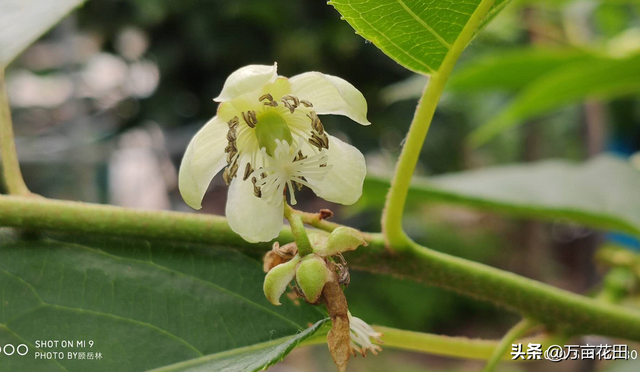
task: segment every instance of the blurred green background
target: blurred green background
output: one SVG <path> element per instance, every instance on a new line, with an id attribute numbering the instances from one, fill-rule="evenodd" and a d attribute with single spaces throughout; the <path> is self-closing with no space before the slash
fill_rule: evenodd
<path id="1" fill-rule="evenodd" d="M 19 153 L 26 181 L 32 191 L 47 197 L 155 209 L 189 210 L 177 193 L 177 167 L 190 138 L 216 111 L 215 98 L 229 73 L 244 65 L 278 63 L 280 75 L 289 76 L 313 70 L 343 77 L 362 91 L 368 102 L 371 126 L 362 127 L 343 117 L 322 117 L 328 131 L 351 142 L 366 155 L 370 173 L 390 175 L 415 109 L 417 96 L 426 80 L 414 76 L 361 37 L 325 1 L 305 0 L 199 0 L 90 0 L 30 48 L 8 69 L 7 78 Z M 421 156 L 417 174 L 435 175 L 496 164 L 526 162 L 550 158 L 584 159 L 606 151 L 627 156 L 640 149 L 640 107 L 637 93 L 608 100 L 584 99 L 504 132 L 480 148 L 470 149 L 465 140 L 471 131 L 488 121 L 514 96 L 515 89 L 474 88 L 472 78 L 454 74 L 451 88 L 443 96 Z M 510 219 L 457 207 L 411 208 L 406 228 L 416 240 L 437 250 L 496 266 L 574 291 L 587 292 L 595 288 L 602 273 L 592 263 L 592 253 L 605 239 L 601 234 L 572 225 Z M 548 70 L 570 59 L 578 51 L 633 53 L 640 45 L 640 2 L 634 1 L 513 1 L 467 49 L 456 72 L 469 67 L 477 60 L 531 47 L 552 49 L 557 57 L 548 62 Z M 352 282 L 346 293 L 353 313 L 370 323 L 420 331 L 498 339 L 518 319 L 516 315 L 451 293 L 398 279 L 393 281 L 368 273 L 352 272 Z M 463 371 L 480 369 L 481 363 L 439 358 L 385 349 L 380 356 L 352 361 L 351 371 Z M 379 231 L 380 210 L 364 201 L 353 207 L 339 209 L 303 192 L 301 209 L 312 211 L 328 206 L 337 212 L 336 220 L 367 231 Z M 297 350 L 273 371 L 330 371 L 334 369 L 325 346 Z M 636 371 L 638 365 L 587 362 L 539 363 L 522 367 L 502 366 L 501 371 Z M 219 176 L 215 178 L 202 206 L 205 213 L 223 214 L 227 189 Z M 532 72 L 523 64 L 484 78 L 511 81 Z"/>

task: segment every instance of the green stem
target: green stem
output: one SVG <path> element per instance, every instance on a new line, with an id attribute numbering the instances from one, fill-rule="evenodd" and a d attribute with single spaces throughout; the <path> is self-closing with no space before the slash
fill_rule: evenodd
<path id="1" fill-rule="evenodd" d="M 558 330 L 569 336 L 579 334 L 596 334 L 640 340 L 640 312 L 595 300 L 502 270 L 435 251 L 410 241 L 410 249 L 396 253 L 385 252 L 385 248 L 371 244 L 364 250 L 359 249 L 344 255 L 352 268 L 365 270 L 377 273 L 387 273 L 404 278 L 441 287 L 495 304 L 517 312 L 524 318 L 530 318 L 545 324 L 549 329 Z"/>
<path id="2" fill-rule="evenodd" d="M 36 230 L 51 230 L 72 233 L 86 233 L 135 237 L 164 240 L 168 239 L 189 242 L 226 245 L 265 251 L 271 248 L 270 244 L 252 244 L 247 242 L 229 228 L 226 218 L 218 216 L 190 213 L 138 210 L 113 206 L 47 199 L 40 197 L 24 197 L 0 195 L 0 226 L 4 226 Z M 279 238 L 285 243 L 293 240 L 290 230 L 284 229 Z"/>
<path id="3" fill-rule="evenodd" d="M 331 232 L 337 228 L 343 226 L 343 225 L 334 222 L 330 222 L 323 218 L 320 214 L 314 213 L 303 212 L 298 210 L 292 210 L 295 214 L 299 215 L 303 223 L 313 227 L 320 230 Z M 373 233 L 361 232 L 365 240 L 370 243 L 374 241 L 374 244 L 383 244 L 384 240 L 381 234 Z"/>
<path id="4" fill-rule="evenodd" d="M 527 332 L 533 328 L 537 324 L 529 319 L 523 319 L 507 332 L 493 352 L 482 372 L 492 372 L 498 364 L 503 358 L 509 347 L 516 340 L 522 337 Z"/>
<path id="5" fill-rule="evenodd" d="M 295 214 L 299 215 L 303 223 L 324 231 L 331 232 L 342 225 L 336 223 L 330 222 L 325 219 L 318 213 L 309 213 L 296 210 L 292 210 Z"/>
<path id="6" fill-rule="evenodd" d="M 409 240 L 402 227 L 402 218 L 411 179 L 415 169 L 438 102 L 454 65 L 473 37 L 481 21 L 486 16 L 495 0 L 482 0 L 451 47 L 436 73 L 432 74 L 418 105 L 395 170 L 394 176 L 388 193 L 382 222 L 383 230 L 387 244 L 397 250 L 407 249 Z"/>
<path id="7" fill-rule="evenodd" d="M 301 257 L 303 257 L 313 252 L 313 250 L 305 229 L 304 224 L 300 215 L 298 214 L 285 202 L 285 217 L 289 222 L 291 227 L 291 231 L 293 235 L 299 253 Z"/>
<path id="8" fill-rule="evenodd" d="M 10 108 L 6 91 L 5 82 L 4 68 L 0 65 L 0 157 L 3 173 L 4 182 L 6 189 L 9 194 L 26 196 L 31 195 L 24 181 L 20 169 L 15 145 Z"/>
<path id="9" fill-rule="evenodd" d="M 472 339 L 464 337 L 453 337 L 426 333 L 409 331 L 380 326 L 372 326 L 377 331 L 383 333 L 383 343 L 381 346 L 424 353 L 456 358 L 469 359 L 487 360 L 496 355 L 500 343 L 494 340 Z M 543 349 L 556 343 L 556 337 L 545 335 L 540 335 L 520 341 L 523 343 L 542 343 Z M 510 353 L 504 351 L 499 355 L 502 360 L 511 361 Z M 313 339 L 308 342 L 312 343 Z"/>
<path id="10" fill-rule="evenodd" d="M 570 334 L 599 334 L 624 338 L 640 341 L 640 313 L 630 309 L 604 303 L 507 272 L 484 265 L 430 250 L 413 243 L 408 251 L 393 254 L 386 250 L 380 234 L 368 234 L 372 239 L 367 247 L 344 254 L 352 267 L 381 274 L 389 274 L 445 288 L 513 310 L 526 317 L 540 321 L 552 329 L 556 327 Z M 187 213 L 132 210 L 128 208 L 35 198 L 0 195 L 0 226 L 5 226 L 36 230 L 51 230 L 74 233 L 88 233 L 112 236 L 127 236 L 148 239 L 160 239 L 230 246 L 264 252 L 272 248 L 269 243 L 255 244 L 248 243 L 231 231 L 224 217 Z M 282 243 L 294 240 L 290 229 L 284 228 L 279 238 Z"/>

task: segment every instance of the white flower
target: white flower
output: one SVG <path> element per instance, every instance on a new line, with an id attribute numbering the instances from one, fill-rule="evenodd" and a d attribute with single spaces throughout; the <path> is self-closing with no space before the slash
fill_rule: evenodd
<path id="1" fill-rule="evenodd" d="M 221 93 L 214 101 L 221 102 L 216 115 L 193 138 L 186 151 L 180 168 L 179 181 L 180 192 L 187 204 L 196 209 L 200 209 L 202 199 L 212 178 L 224 168 L 223 178 L 229 185 L 226 213 L 230 227 L 247 241 L 253 242 L 273 240 L 282 228 L 284 209 L 283 200 L 286 189 L 291 203 L 295 203 L 294 188 L 309 187 L 320 197 L 332 202 L 343 204 L 353 204 L 360 198 L 366 170 L 364 156 L 354 147 L 326 133 L 318 115 L 327 114 L 344 115 L 363 125 L 369 124 L 366 118 L 367 104 L 362 94 L 349 83 L 340 78 L 315 72 L 307 72 L 290 78 L 278 77 L 275 63 L 273 66 L 249 65 L 234 72 L 227 78 Z"/>
<path id="2" fill-rule="evenodd" d="M 382 337 L 382 333 L 377 332 L 365 322 L 359 318 L 352 316 L 350 312 L 348 312 L 349 321 L 351 336 L 351 344 L 353 355 L 356 356 L 356 351 L 359 352 L 365 357 L 367 350 L 371 350 L 373 354 L 377 355 L 378 351 L 382 350 L 380 346 L 376 345 L 371 342 L 370 338 L 374 338 L 377 342 L 382 343 L 379 337 Z"/>

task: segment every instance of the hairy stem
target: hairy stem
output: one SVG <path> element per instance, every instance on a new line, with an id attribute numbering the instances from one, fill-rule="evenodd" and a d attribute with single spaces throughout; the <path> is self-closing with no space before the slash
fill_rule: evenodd
<path id="1" fill-rule="evenodd" d="M 5 84 L 4 68 L 0 65 L 0 157 L 3 173 L 3 178 L 6 189 L 9 194 L 26 196 L 31 195 L 24 181 L 20 169 L 14 139 L 11 114 Z"/>
<path id="2" fill-rule="evenodd" d="M 409 249 L 399 253 L 389 253 L 383 248 L 370 244 L 366 250 L 359 250 L 344 255 L 351 267 L 378 273 L 384 273 L 449 289 L 465 295 L 483 300 L 514 311 L 526 318 L 530 318 L 545 324 L 547 328 L 570 336 L 578 334 L 598 334 L 640 340 L 640 312 L 595 300 L 530 279 L 485 265 L 435 251 L 411 242 Z"/>
<path id="3" fill-rule="evenodd" d="M 640 313 L 630 309 L 604 303 L 491 267 L 431 250 L 411 242 L 410 247 L 403 252 L 392 253 L 385 249 L 380 234 L 368 234 L 371 239 L 368 246 L 345 254 L 351 267 L 405 278 L 449 289 L 517 312 L 523 316 L 537 320 L 546 325 L 548 329 L 557 328 L 568 334 L 599 334 L 624 338 L 640 341 Z M 272 247 L 269 243 L 255 244 L 248 243 L 231 231 L 225 218 L 216 216 L 174 212 L 142 211 L 119 207 L 35 198 L 0 195 L 0 225 L 35 230 L 51 230 L 75 233 L 94 233 L 106 235 L 128 236 L 149 239 L 158 239 L 215 244 L 259 251 L 268 251 Z M 289 228 L 284 228 L 279 238 L 282 243 L 294 240 Z"/>
<path id="4" fill-rule="evenodd" d="M 409 240 L 402 227 L 402 218 L 411 179 L 418 161 L 424 141 L 428 132 L 436 107 L 453 67 L 460 56 L 473 37 L 481 21 L 486 16 L 495 0 L 482 0 L 453 44 L 444 59 L 438 71 L 431 75 L 430 79 L 417 107 L 415 115 L 406 138 L 405 143 L 397 163 L 393 179 L 387 197 L 382 223 L 383 231 L 387 244 L 397 250 L 406 248 Z"/>
<path id="5" fill-rule="evenodd" d="M 304 224 L 301 217 L 285 202 L 285 218 L 289 221 L 291 228 L 292 233 L 297 246 L 298 252 L 302 258 L 303 257 L 313 252 L 313 250 L 305 229 Z"/>
<path id="6" fill-rule="evenodd" d="M 27 197 L 9 196 L 0 195 L 0 226 L 14 227 L 33 230 L 49 230 L 73 233 L 95 233 L 110 236 L 126 236 L 153 239 L 168 239 L 189 242 L 231 245 L 238 247 L 266 251 L 271 248 L 270 244 L 252 244 L 247 242 L 229 228 L 226 218 L 218 216 L 200 214 L 163 211 L 148 211 L 105 205 Z M 281 234 L 282 241 L 289 242 L 293 240 L 290 230 L 286 229 Z"/>
<path id="7" fill-rule="evenodd" d="M 482 372 L 492 372 L 498 364 L 503 358 L 509 347 L 514 341 L 521 337 L 535 326 L 536 323 L 528 319 L 524 319 L 517 323 L 513 328 L 508 331 L 494 350 L 494 351 L 484 368 Z"/>

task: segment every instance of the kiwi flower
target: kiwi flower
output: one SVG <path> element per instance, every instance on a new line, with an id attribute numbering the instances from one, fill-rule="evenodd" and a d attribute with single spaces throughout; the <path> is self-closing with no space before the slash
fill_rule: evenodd
<path id="1" fill-rule="evenodd" d="M 355 203 L 361 196 L 366 169 L 364 157 L 356 148 L 326 133 L 318 115 L 328 114 L 343 115 L 362 125 L 370 124 L 366 118 L 367 104 L 362 94 L 352 85 L 341 78 L 316 72 L 309 72 L 286 78 L 277 75 L 277 65 L 248 65 L 232 73 L 227 79 L 220 94 L 214 101 L 220 102 L 216 116 L 206 123 L 190 142 L 182 161 L 179 174 L 179 188 L 184 201 L 194 209 L 200 209 L 203 197 L 212 179 L 218 172 L 223 171 L 223 178 L 229 186 L 226 214 L 231 229 L 250 242 L 269 241 L 278 236 L 283 224 L 285 195 L 292 205 L 296 203 L 294 191 L 308 186 L 318 196 L 328 201 L 347 205 Z"/>

